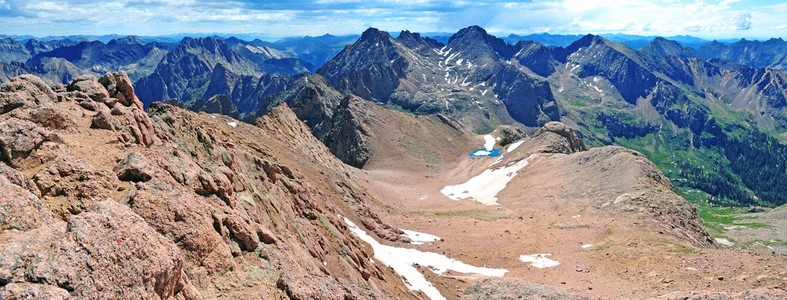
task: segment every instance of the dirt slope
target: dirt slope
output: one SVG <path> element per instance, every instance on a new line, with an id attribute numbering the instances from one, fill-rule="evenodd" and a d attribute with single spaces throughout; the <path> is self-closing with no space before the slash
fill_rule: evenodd
<path id="1" fill-rule="evenodd" d="M 549 123 L 532 137 L 526 139 L 511 152 L 503 149 L 503 159 L 467 157 L 468 149 L 483 148 L 484 140 L 480 135 L 469 139 L 463 154 L 434 168 L 442 170 L 438 176 L 407 163 L 403 160 L 386 160 L 382 154 L 379 163 L 366 169 L 363 177 L 369 190 L 394 209 L 382 220 L 397 227 L 440 236 L 441 240 L 411 247 L 444 254 L 474 265 L 509 269 L 505 279 L 480 280 L 471 274 L 447 273 L 430 277 L 447 298 L 514 298 L 525 295 L 558 299 L 591 297 L 614 298 L 675 298 L 708 295 L 737 298 L 758 294 L 766 299 L 784 298 L 787 261 L 781 256 L 744 250 L 719 250 L 705 230 L 692 205 L 676 194 L 669 181 L 642 154 L 620 147 L 607 147 L 585 150 L 580 140 L 562 123 Z M 513 166 L 524 161 L 529 161 L 521 169 L 498 175 L 498 179 L 510 176 L 510 180 L 496 196 L 498 205 L 485 205 L 471 199 L 453 200 L 440 191 L 447 186 L 461 184 L 489 170 Z M 520 255 L 552 254 L 544 257 L 560 262 L 558 266 L 538 268 L 520 260 Z M 452 147 L 441 154 L 462 152 Z"/>

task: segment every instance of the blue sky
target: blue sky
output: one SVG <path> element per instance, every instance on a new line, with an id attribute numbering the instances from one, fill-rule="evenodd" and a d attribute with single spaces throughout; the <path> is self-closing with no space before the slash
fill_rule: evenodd
<path id="1" fill-rule="evenodd" d="M 260 33 L 269 37 L 333 34 L 356 34 L 371 26 L 390 31 L 409 30 L 419 32 L 453 32 L 470 25 L 479 25 L 496 35 L 539 33 L 543 32 L 567 34 L 600 33 L 621 33 L 668 36 L 685 34 L 707 38 L 746 38 L 787 37 L 787 2 L 773 1 L 719 0 L 697 1 L 663 0 L 657 1 L 577 0 L 515 1 L 482 0 L 478 1 L 414 0 L 304 0 L 282 1 L 210 1 L 188 0 L 110 0 L 100 1 L 78 0 L 70 1 L 48 0 L 0 0 L 0 34 L 45 36 L 78 34 L 97 35 L 113 33 L 135 35 L 161 35 L 183 33 Z"/>

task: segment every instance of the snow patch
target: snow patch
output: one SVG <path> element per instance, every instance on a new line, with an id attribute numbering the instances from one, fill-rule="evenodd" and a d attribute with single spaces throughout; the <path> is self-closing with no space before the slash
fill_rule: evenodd
<path id="1" fill-rule="evenodd" d="M 234 128 L 235 126 L 236 128 L 238 124 L 237 123 L 233 121 L 234 122 L 229 122 L 227 123 L 229 126 Z"/>
<path id="2" fill-rule="evenodd" d="M 434 235 L 403 229 L 399 229 L 403 232 L 402 236 L 410 239 L 412 244 L 420 245 L 426 243 L 435 241 L 440 240 L 440 237 Z"/>
<path id="3" fill-rule="evenodd" d="M 508 146 L 506 150 L 506 151 L 510 153 L 516 149 L 524 143 L 524 141 L 519 141 L 514 143 L 513 143 Z"/>
<path id="4" fill-rule="evenodd" d="M 418 199 L 421 200 L 425 200 L 429 197 L 427 195 L 423 195 Z"/>
<path id="5" fill-rule="evenodd" d="M 493 148 L 496 142 L 494 138 L 490 135 L 486 135 L 484 136 L 485 142 L 484 146 L 487 151 L 491 151 Z"/>
<path id="6" fill-rule="evenodd" d="M 214 115 L 209 116 L 213 119 L 216 119 L 216 116 Z"/>
<path id="7" fill-rule="evenodd" d="M 510 180 L 517 175 L 518 171 L 528 165 L 528 162 L 535 154 L 524 159 L 506 166 L 493 169 L 489 169 L 463 183 L 457 185 L 447 186 L 442 189 L 441 193 L 453 200 L 471 199 L 486 205 L 498 205 L 497 200 L 497 194 L 505 188 Z"/>
<path id="8" fill-rule="evenodd" d="M 519 258 L 520 261 L 525 262 L 530 262 L 532 266 L 539 268 L 543 268 L 552 267 L 559 265 L 559 262 L 545 257 L 547 256 L 551 256 L 551 253 L 547 253 L 543 254 L 523 255 L 522 254 Z"/>
<path id="9" fill-rule="evenodd" d="M 495 277 L 502 277 L 508 270 L 472 266 L 440 254 L 429 252 L 420 251 L 415 249 L 401 248 L 381 244 L 363 230 L 357 226 L 347 218 L 342 218 L 352 233 L 359 237 L 362 240 L 372 246 L 374 253 L 374 257 L 385 265 L 392 268 L 395 272 L 404 277 L 406 286 L 411 290 L 417 290 L 422 291 L 425 295 L 431 299 L 446 299 L 433 284 L 429 282 L 414 266 L 416 264 L 430 267 L 433 272 L 440 275 L 448 269 L 463 273 L 474 273 L 486 276 Z"/>
<path id="10" fill-rule="evenodd" d="M 589 248 L 593 246 L 592 244 L 585 244 L 581 246 L 581 248 L 585 249 Z"/>

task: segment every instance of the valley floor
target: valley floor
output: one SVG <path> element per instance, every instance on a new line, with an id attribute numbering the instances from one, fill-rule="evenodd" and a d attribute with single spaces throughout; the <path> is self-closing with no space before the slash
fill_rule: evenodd
<path id="1" fill-rule="evenodd" d="M 591 190 L 595 187 L 567 186 L 552 183 L 563 179 L 553 177 L 557 159 L 564 154 L 537 154 L 499 194 L 499 205 L 486 205 L 470 200 L 451 200 L 440 192 L 445 186 L 459 184 L 487 169 L 497 158 L 469 157 L 460 149 L 448 150 L 457 158 L 438 167 L 427 167 L 414 161 L 402 160 L 355 172 L 361 181 L 383 205 L 380 215 L 385 222 L 395 227 L 440 236 L 440 240 L 419 245 L 397 245 L 446 255 L 472 265 L 510 270 L 504 277 L 521 279 L 527 282 L 565 288 L 581 295 L 608 299 L 674 297 L 721 293 L 731 295 L 761 291 L 784 293 L 787 288 L 787 259 L 764 248 L 698 248 L 682 243 L 644 218 L 636 218 L 595 208 L 591 205 L 597 196 Z M 473 296 L 465 294 L 466 289 L 482 277 L 475 274 L 465 274 L 449 271 L 439 275 L 422 268 L 423 272 L 448 299 Z M 556 267 L 538 268 L 520 260 L 520 255 L 552 254 L 546 257 L 560 263 Z M 566 190 L 578 190 L 588 187 L 588 193 L 566 198 L 555 197 Z M 478 137 L 471 141 L 480 145 L 484 142 Z M 498 166 L 509 163 L 507 158 Z M 541 185 L 545 188 L 532 188 Z"/>

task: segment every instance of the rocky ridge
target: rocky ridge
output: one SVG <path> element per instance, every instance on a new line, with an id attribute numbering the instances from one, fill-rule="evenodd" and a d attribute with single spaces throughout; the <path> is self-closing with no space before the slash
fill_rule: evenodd
<path id="1" fill-rule="evenodd" d="M 220 116 L 197 114 L 164 104 L 153 105 L 148 113 L 143 112 L 128 78 L 123 72 L 96 77 L 86 76 L 52 89 L 35 76 L 22 76 L 0 86 L 3 113 L 0 118 L 2 156 L 0 207 L 3 211 L 0 265 L 0 294 L 4 297 L 147 297 L 192 299 L 222 297 L 311 298 L 319 295 L 330 299 L 379 297 L 396 299 L 410 294 L 392 271 L 369 261 L 370 250 L 349 232 L 337 214 L 357 219 L 369 231 L 392 240 L 402 239 L 395 230 L 378 221 L 373 200 L 350 178 L 346 168 L 317 141 L 286 105 L 276 106 L 253 126 Z M 227 284 L 239 282 L 244 284 L 227 290 Z"/>
<path id="2" fill-rule="evenodd" d="M 415 113 L 422 114 L 442 113 L 458 119 L 471 131 L 482 132 L 491 131 L 500 124 L 513 124 L 517 122 L 530 126 L 539 126 L 550 120 L 557 120 L 558 112 L 547 84 L 523 73 L 504 61 L 511 56 L 511 48 L 502 41 L 487 34 L 482 28 L 476 26 L 463 29 L 455 34 L 446 45 L 413 33 L 404 32 L 395 39 L 385 32 L 370 27 L 357 42 L 349 46 L 316 72 L 329 80 L 337 90 L 353 94 L 370 101 L 398 106 Z"/>

